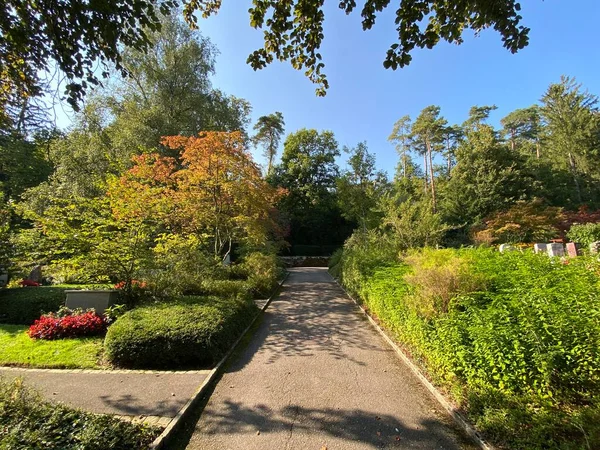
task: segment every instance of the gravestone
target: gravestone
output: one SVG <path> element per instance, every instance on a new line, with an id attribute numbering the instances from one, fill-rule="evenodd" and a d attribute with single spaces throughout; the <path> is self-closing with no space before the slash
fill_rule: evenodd
<path id="1" fill-rule="evenodd" d="M 104 313 L 107 308 L 117 303 L 119 292 L 118 290 L 66 290 L 66 307 L 70 309 L 75 309 L 80 308 L 85 310 L 90 309 L 94 309 L 99 315 Z"/>
<path id="2" fill-rule="evenodd" d="M 590 253 L 592 254 L 596 254 L 600 253 L 600 241 L 597 241 L 590 244 Z"/>
<path id="3" fill-rule="evenodd" d="M 569 257 L 576 257 L 581 255 L 580 248 L 579 244 L 572 242 L 570 242 L 566 244 L 567 253 Z"/>
<path id="4" fill-rule="evenodd" d="M 517 251 L 518 249 L 512 245 L 510 244 L 501 244 L 499 248 L 499 251 L 502 253 L 514 251 Z"/>
<path id="5" fill-rule="evenodd" d="M 535 244 L 534 245 L 534 253 L 538 254 L 539 253 L 547 253 L 547 248 L 548 244 L 544 243 L 537 243 Z"/>
<path id="6" fill-rule="evenodd" d="M 40 283 L 41 285 L 42 279 L 42 266 L 40 265 L 36 265 L 32 270 L 27 278 L 27 279 L 36 283 Z"/>
<path id="7" fill-rule="evenodd" d="M 563 243 L 552 243 L 547 246 L 547 252 L 550 257 L 561 257 L 565 255 Z"/>

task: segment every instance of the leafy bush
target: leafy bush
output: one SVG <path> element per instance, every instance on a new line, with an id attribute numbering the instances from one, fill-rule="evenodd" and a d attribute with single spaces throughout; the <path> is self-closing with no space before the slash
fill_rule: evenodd
<path id="1" fill-rule="evenodd" d="M 590 244 L 597 241 L 600 241 L 600 223 L 589 223 L 585 224 L 576 224 L 571 227 L 568 232 L 567 236 L 572 242 L 576 242 L 580 244 L 585 248 L 588 249 Z"/>
<path id="2" fill-rule="evenodd" d="M 155 296 L 162 297 L 169 297 L 203 293 L 202 280 L 218 277 L 219 265 L 214 256 L 210 255 L 202 249 L 201 242 L 197 236 L 171 234 L 160 236 L 156 241 L 156 245 L 153 249 L 153 263 L 146 271 L 144 277 L 148 282 L 150 288 Z"/>
<path id="3" fill-rule="evenodd" d="M 487 218 L 482 226 L 473 228 L 473 241 L 479 244 L 545 242 L 560 235 L 559 224 L 564 217 L 561 208 L 547 206 L 538 201 L 519 201 L 505 211 L 498 212 Z"/>
<path id="4" fill-rule="evenodd" d="M 488 249 L 470 249 L 416 252 L 399 262 L 380 261 L 377 267 L 370 252 L 345 251 L 341 279 L 351 281 L 350 285 L 369 309 L 411 352 L 415 359 L 425 365 L 436 382 L 445 386 L 487 436 L 501 446 L 509 448 L 545 449 L 585 449 L 587 439 L 591 448 L 600 447 L 600 352 L 600 339 L 599 262 L 591 258 L 578 258 L 567 264 L 558 264 L 550 258 L 532 253 L 501 253 Z M 358 258 L 364 257 L 367 269 L 357 270 L 363 266 Z"/>
<path id="5" fill-rule="evenodd" d="M 430 317 L 444 313 L 448 313 L 452 301 L 462 294 L 483 290 L 485 286 L 485 278 L 472 270 L 473 258 L 469 258 L 469 252 L 458 253 L 452 250 L 436 250 L 427 248 L 420 251 L 414 251 L 404 258 L 413 270 L 404 276 L 404 280 L 414 289 L 414 294 L 408 297 L 413 301 L 411 307 L 424 317 Z"/>
<path id="6" fill-rule="evenodd" d="M 342 266 L 341 266 L 343 255 L 343 248 L 340 248 L 334 252 L 329 260 L 328 265 L 330 274 L 335 278 L 339 278 L 341 272 Z"/>
<path id="7" fill-rule="evenodd" d="M 397 263 L 399 247 L 395 240 L 388 235 L 374 230 L 364 231 L 357 230 L 346 242 L 344 247 L 343 254 L 341 277 L 346 288 L 353 294 L 357 294 L 368 277 L 372 274 L 374 270 L 382 266 Z"/>
<path id="8" fill-rule="evenodd" d="M 440 244 L 447 232 L 453 228 L 444 223 L 440 214 L 433 212 L 433 205 L 428 201 L 424 201 L 411 198 L 407 199 L 402 198 L 384 197 L 380 200 L 380 206 L 384 214 L 383 221 L 383 227 L 394 241 L 396 247 L 404 250 L 429 246 L 434 247 Z"/>
<path id="9" fill-rule="evenodd" d="M 183 297 L 175 301 L 143 305 L 124 314 L 109 328 L 105 340 L 105 350 L 110 362 L 124 367 L 169 369 L 191 367 L 206 367 L 217 362 L 225 353 L 249 323 L 257 312 L 257 308 L 253 301 L 236 296 L 231 298 L 208 297 Z"/>
<path id="10" fill-rule="evenodd" d="M 44 401 L 38 393 L 25 386 L 20 378 L 11 382 L 0 379 L 0 448 L 14 450 L 44 449 L 79 450 L 125 450 L 146 449 L 161 430 L 144 425 L 130 423 L 108 416 L 88 413 L 65 406 Z"/>
<path id="11" fill-rule="evenodd" d="M 277 285 L 277 281 L 282 272 L 278 258 L 275 254 L 266 254 L 258 252 L 254 252 L 247 255 L 244 259 L 242 266 L 247 274 L 248 281 L 256 297 L 268 297 Z"/>
<path id="12" fill-rule="evenodd" d="M 202 282 L 200 292 L 202 295 L 211 296 L 215 296 L 223 298 L 233 298 L 246 299 L 248 300 L 253 298 L 253 286 L 248 281 L 242 280 L 221 280 L 207 279 Z"/>
<path id="13" fill-rule="evenodd" d="M 56 312 L 64 304 L 66 296 L 64 287 L 27 287 L 25 288 L 14 288 L 0 289 L 0 323 L 4 323 L 30 325 L 44 313 Z"/>
<path id="14" fill-rule="evenodd" d="M 32 324 L 28 331 L 29 338 L 37 339 L 43 339 L 50 340 L 66 338 L 100 335 L 106 331 L 107 323 L 105 319 L 97 314 L 93 311 L 66 313 L 68 314 L 56 314 L 52 313 L 42 316 Z"/>

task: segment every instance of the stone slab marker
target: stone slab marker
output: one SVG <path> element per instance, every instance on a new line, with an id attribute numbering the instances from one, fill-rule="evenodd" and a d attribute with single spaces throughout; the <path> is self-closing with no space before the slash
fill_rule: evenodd
<path id="1" fill-rule="evenodd" d="M 547 252 L 550 257 L 561 257 L 565 255 L 564 248 L 563 244 L 561 243 L 550 243 L 547 248 Z"/>
<path id="2" fill-rule="evenodd" d="M 36 265 L 32 270 L 29 275 L 27 279 L 37 283 L 41 283 L 42 281 L 42 266 L 40 265 Z"/>
<path id="3" fill-rule="evenodd" d="M 547 245 L 549 244 L 543 243 L 537 243 L 535 244 L 534 245 L 534 253 L 538 254 L 539 253 L 547 253 Z"/>
<path id="4" fill-rule="evenodd" d="M 576 257 L 581 255 L 580 248 L 579 244 L 572 242 L 570 242 L 566 244 L 567 253 L 569 257 Z"/>
<path id="5" fill-rule="evenodd" d="M 499 251 L 502 253 L 513 251 L 517 251 L 517 248 L 510 244 L 501 244 L 499 248 Z"/>
<path id="6" fill-rule="evenodd" d="M 107 308 L 117 303 L 119 291 L 117 290 L 66 290 L 66 307 L 72 309 L 80 308 L 85 310 L 90 309 L 94 309 L 99 316 L 104 313 Z"/>

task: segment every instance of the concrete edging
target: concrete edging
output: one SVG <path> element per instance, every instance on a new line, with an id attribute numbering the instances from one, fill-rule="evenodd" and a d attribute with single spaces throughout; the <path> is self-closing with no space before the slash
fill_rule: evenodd
<path id="1" fill-rule="evenodd" d="M 228 351 L 212 370 L 209 373 L 201 385 L 192 396 L 169 423 L 160 435 L 154 440 L 148 449 L 153 450 L 167 449 L 166 445 L 168 440 L 177 429 L 182 421 L 187 415 L 194 405 L 202 398 L 209 387 L 215 379 L 220 370 L 234 351 L 243 338 L 248 332 L 260 316 L 268 307 L 277 294 L 279 294 L 279 290 L 287 279 L 290 273 L 288 270 L 285 276 L 273 293 L 241 334 Z"/>
<path id="2" fill-rule="evenodd" d="M 393 349 L 400 358 L 409 368 L 422 384 L 448 413 L 457 425 L 458 425 L 472 438 L 482 450 L 495 450 L 495 448 L 484 440 L 476 430 L 456 409 L 434 385 L 427 379 L 419 368 L 405 353 L 388 335 L 354 297 L 350 295 L 342 285 L 328 272 L 328 273 L 335 282 L 343 291 L 357 306 L 370 323 Z"/>
<path id="3" fill-rule="evenodd" d="M 207 374 L 210 370 L 185 370 L 181 371 L 157 370 L 120 369 L 71 369 L 49 368 L 38 368 L 16 366 L 0 366 L 0 371 L 11 371 L 43 373 L 83 374 L 100 374 L 104 375 L 119 374 L 154 374 L 158 375 L 163 374 Z"/>

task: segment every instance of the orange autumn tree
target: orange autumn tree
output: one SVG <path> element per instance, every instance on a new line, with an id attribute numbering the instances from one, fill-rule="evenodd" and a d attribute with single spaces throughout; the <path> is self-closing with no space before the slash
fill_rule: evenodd
<path id="1" fill-rule="evenodd" d="M 138 156 L 135 160 L 136 165 L 117 181 L 112 182 L 109 194 L 115 200 L 114 215 L 133 215 L 151 220 L 158 219 L 175 233 L 193 234 L 211 243 L 215 255 L 225 256 L 229 253 L 234 242 L 255 246 L 264 245 L 277 226 L 274 216 L 274 204 L 283 193 L 271 187 L 262 177 L 260 169 L 252 159 L 240 132 L 206 132 L 194 137 L 174 136 L 164 137 L 162 143 L 165 147 L 180 151 L 179 164 L 172 158 L 163 157 L 156 154 Z"/>

